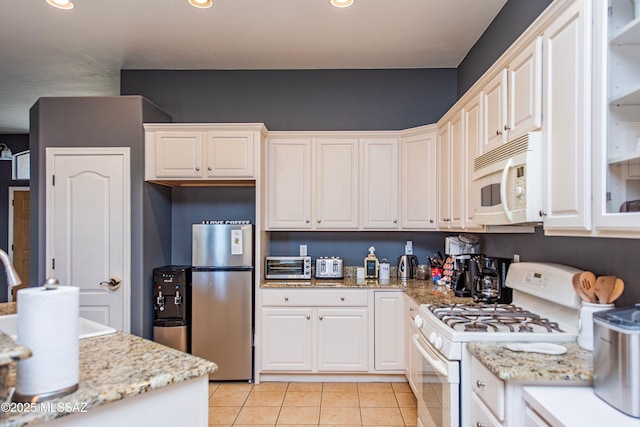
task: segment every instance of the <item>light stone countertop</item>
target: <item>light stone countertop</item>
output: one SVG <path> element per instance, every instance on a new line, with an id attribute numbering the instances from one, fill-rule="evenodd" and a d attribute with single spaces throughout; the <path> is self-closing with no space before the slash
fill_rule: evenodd
<path id="1" fill-rule="evenodd" d="M 87 410 L 96 407 L 206 375 L 219 369 L 215 363 L 191 355 L 127 333 L 117 333 L 80 340 L 80 369 L 79 390 L 64 397 L 50 400 L 52 407 L 76 407 L 80 405 Z M 9 427 L 26 426 L 51 420 L 70 414 L 63 412 L 37 412 L 0 413 L 0 427 Z"/>
<path id="2" fill-rule="evenodd" d="M 566 347 L 568 351 L 562 355 L 551 355 L 529 352 L 518 352 L 507 349 L 508 342 L 471 342 L 467 344 L 467 349 L 485 366 L 495 375 L 499 378 L 506 381 L 514 380 L 553 381 L 583 381 L 591 383 L 593 379 L 593 353 L 583 349 L 575 342 L 561 342 L 555 343 Z"/>

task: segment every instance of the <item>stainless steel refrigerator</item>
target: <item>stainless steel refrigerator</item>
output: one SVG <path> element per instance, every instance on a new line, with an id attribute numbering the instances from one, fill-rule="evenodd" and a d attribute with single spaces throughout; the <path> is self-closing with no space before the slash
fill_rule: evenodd
<path id="1" fill-rule="evenodd" d="M 209 224 L 193 224 L 192 242 L 192 292 L 191 347 L 193 355 L 215 362 L 219 368 L 217 372 L 209 375 L 210 380 L 252 380 L 253 335 L 253 225 Z"/>

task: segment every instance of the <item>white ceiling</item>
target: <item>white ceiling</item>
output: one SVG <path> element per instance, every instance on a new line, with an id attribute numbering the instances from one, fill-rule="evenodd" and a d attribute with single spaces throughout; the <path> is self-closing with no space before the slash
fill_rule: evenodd
<path id="1" fill-rule="evenodd" d="M 214 0 L 213 8 L 200 10 L 188 5 L 186 0 L 74 0 L 75 8 L 68 11 L 53 8 L 43 0 L 4 0 L 0 18 L 0 133 L 27 133 L 29 126 L 29 108 L 42 96 L 95 96 L 119 94 L 119 73 L 121 69 L 345 69 L 457 67 L 507 0 L 356 0 L 354 6 L 344 9 L 331 7 L 328 0 Z"/>

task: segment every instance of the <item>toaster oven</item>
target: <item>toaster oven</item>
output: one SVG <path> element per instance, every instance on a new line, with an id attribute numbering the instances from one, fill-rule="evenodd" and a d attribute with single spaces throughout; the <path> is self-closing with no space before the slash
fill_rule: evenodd
<path id="1" fill-rule="evenodd" d="M 267 256 L 265 259 L 265 279 L 296 280 L 311 280 L 311 256 Z"/>

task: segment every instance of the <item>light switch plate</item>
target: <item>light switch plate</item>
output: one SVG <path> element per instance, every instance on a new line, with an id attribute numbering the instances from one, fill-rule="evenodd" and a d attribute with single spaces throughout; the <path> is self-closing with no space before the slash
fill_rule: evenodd
<path id="1" fill-rule="evenodd" d="M 302 256 L 307 256 L 307 245 L 300 245 L 299 248 L 299 255 Z"/>

